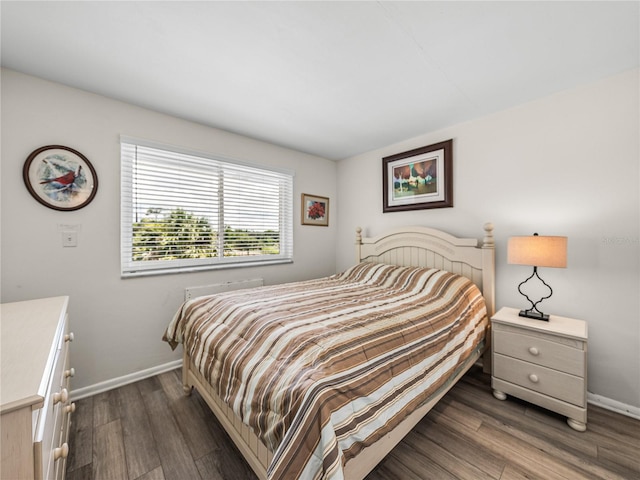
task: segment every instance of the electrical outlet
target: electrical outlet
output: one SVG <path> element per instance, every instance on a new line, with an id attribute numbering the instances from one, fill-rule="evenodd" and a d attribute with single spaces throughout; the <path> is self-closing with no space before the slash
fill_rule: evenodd
<path id="1" fill-rule="evenodd" d="M 62 246 L 65 247 L 76 247 L 77 245 L 77 232 L 73 231 L 66 231 L 62 232 Z"/>

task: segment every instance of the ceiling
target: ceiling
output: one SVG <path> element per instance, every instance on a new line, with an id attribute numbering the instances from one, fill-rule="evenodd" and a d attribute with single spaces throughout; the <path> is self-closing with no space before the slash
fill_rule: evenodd
<path id="1" fill-rule="evenodd" d="M 2 66 L 221 129 L 336 160 L 362 153 L 633 68 L 640 65 L 639 26 L 640 2 L 630 2 L 394 2 L 154 2 L 1 2 L 1 58 Z"/>

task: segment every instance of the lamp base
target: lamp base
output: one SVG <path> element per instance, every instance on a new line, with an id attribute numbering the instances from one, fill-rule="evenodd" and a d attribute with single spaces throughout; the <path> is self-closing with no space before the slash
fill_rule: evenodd
<path id="1" fill-rule="evenodd" d="M 519 312 L 519 316 L 522 317 L 544 321 L 549 321 L 549 315 L 547 314 L 540 313 L 536 311 L 530 310 L 522 310 Z"/>

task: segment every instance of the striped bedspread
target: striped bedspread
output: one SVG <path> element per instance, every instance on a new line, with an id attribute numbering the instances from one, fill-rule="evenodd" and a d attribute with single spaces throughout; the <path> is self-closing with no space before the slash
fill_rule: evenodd
<path id="1" fill-rule="evenodd" d="M 382 437 L 443 385 L 456 367 L 466 359 L 483 339 L 487 321 L 485 304 L 479 289 L 466 278 L 440 270 L 367 263 L 361 263 L 340 274 L 321 279 L 233 292 L 198 298 L 185 302 L 168 327 L 163 338 L 174 348 L 182 342 L 195 365 L 222 398 L 275 454 L 267 472 L 270 479 L 342 479 L 342 466 L 365 447 Z"/>

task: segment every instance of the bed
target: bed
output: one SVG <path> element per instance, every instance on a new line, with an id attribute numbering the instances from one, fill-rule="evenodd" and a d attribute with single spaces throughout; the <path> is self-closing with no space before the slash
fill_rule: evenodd
<path id="1" fill-rule="evenodd" d="M 362 479 L 376 466 L 480 357 L 488 370 L 488 319 L 494 312 L 495 257 L 492 224 L 485 224 L 482 243 L 474 238 L 458 238 L 441 231 L 424 227 L 400 228 L 377 237 L 363 237 L 361 228 L 356 231 L 356 265 L 341 273 L 322 279 L 231 292 L 188 300 L 176 314 L 162 338 L 174 347 L 183 342 L 183 383 L 186 394 L 197 388 L 259 479 L 309 478 L 338 479 Z"/>

